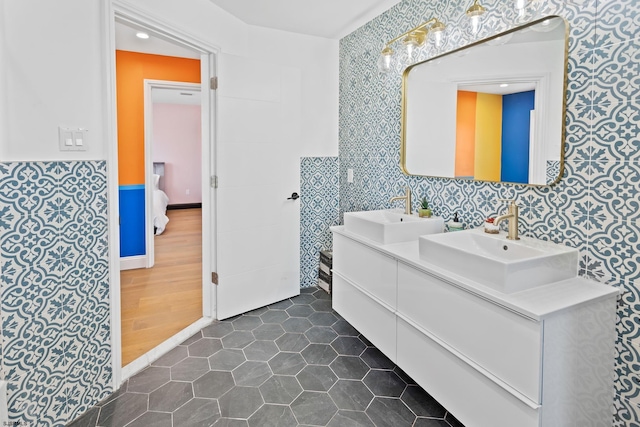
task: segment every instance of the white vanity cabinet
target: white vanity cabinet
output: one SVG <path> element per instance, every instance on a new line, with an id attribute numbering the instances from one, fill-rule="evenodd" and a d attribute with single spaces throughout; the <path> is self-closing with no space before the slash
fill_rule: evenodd
<path id="1" fill-rule="evenodd" d="M 333 308 L 362 333 L 467 427 L 523 427 L 608 426 L 612 422 L 616 297 L 618 292 L 613 288 L 578 277 L 514 294 L 502 294 L 461 278 L 420 260 L 416 242 L 387 245 L 379 245 L 345 232 L 338 226 L 334 230 Z"/>

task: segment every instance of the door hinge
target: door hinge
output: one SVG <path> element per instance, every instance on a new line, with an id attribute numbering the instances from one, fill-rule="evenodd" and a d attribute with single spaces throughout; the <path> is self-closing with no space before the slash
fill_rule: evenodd
<path id="1" fill-rule="evenodd" d="M 212 175 L 214 176 L 211 176 L 210 184 L 212 188 L 218 188 L 218 179 L 217 175 Z"/>
<path id="2" fill-rule="evenodd" d="M 212 272 L 211 282 L 218 286 L 218 276 L 217 272 Z"/>
<path id="3" fill-rule="evenodd" d="M 210 82 L 210 86 L 211 90 L 217 90 L 218 88 L 218 78 L 217 76 L 215 77 L 211 77 Z"/>

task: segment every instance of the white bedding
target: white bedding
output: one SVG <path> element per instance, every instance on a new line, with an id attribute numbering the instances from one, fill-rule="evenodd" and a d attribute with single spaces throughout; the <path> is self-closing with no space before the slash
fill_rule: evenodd
<path id="1" fill-rule="evenodd" d="M 154 175 L 153 205 L 153 224 L 155 228 L 155 235 L 160 235 L 164 231 L 169 220 L 166 214 L 166 210 L 169 200 L 168 195 L 158 188 L 160 175 Z"/>

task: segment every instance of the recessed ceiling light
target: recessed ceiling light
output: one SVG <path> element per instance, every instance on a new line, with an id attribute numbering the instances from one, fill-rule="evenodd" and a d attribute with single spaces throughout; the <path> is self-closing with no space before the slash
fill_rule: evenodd
<path id="1" fill-rule="evenodd" d="M 504 84 L 500 84 L 501 89 L 502 88 L 505 88 L 509 86 L 509 84 L 503 83 Z"/>
<path id="2" fill-rule="evenodd" d="M 149 39 L 150 35 L 144 32 L 137 32 L 135 36 L 141 39 Z"/>

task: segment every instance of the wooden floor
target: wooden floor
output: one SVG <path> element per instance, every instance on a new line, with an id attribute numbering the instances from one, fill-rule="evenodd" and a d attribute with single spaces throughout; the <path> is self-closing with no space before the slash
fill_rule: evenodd
<path id="1" fill-rule="evenodd" d="M 126 365 L 202 317 L 202 253 L 201 230 L 201 209 L 167 210 L 170 220 L 163 234 L 155 237 L 155 264 L 153 268 L 121 271 L 122 364 Z"/>

